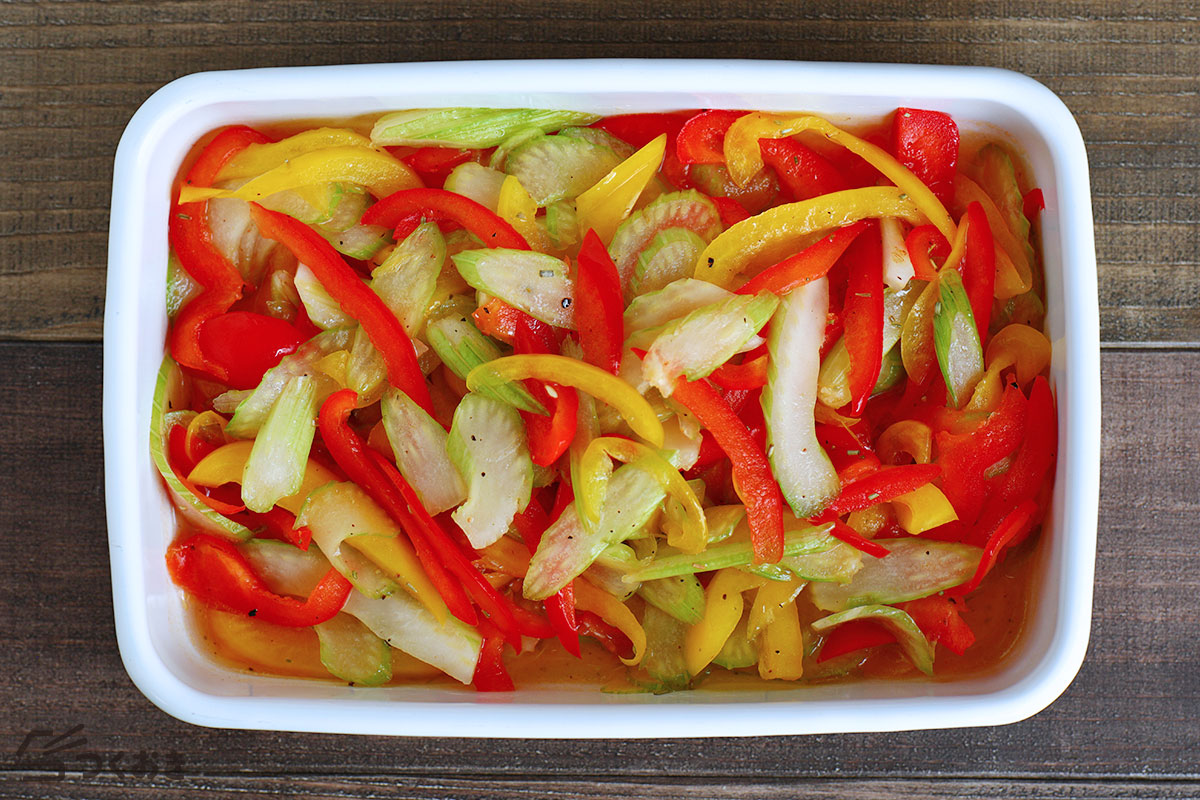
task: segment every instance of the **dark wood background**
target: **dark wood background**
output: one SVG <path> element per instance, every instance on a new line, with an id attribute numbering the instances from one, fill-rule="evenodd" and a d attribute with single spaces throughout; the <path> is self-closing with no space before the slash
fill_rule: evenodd
<path id="1" fill-rule="evenodd" d="M 1200 7 L 1194 2 L 897 2 L 593 2 L 513 0 L 502 4 L 443 2 L 0 2 L 0 554 L 0 795 L 9 797 L 248 798 L 277 794 L 313 797 L 849 797 L 1199 797 L 1200 782 L 1200 528 L 1197 524 L 1200 381 Z M 387 61 L 611 56 L 772 58 L 993 65 L 1026 72 L 1056 90 L 1076 115 L 1088 145 L 1094 191 L 1103 347 L 1104 429 L 1098 572 L 1091 651 L 1077 680 L 1058 702 L 1029 721 L 1005 727 L 891 734 L 754 739 L 571 742 L 374 738 L 206 730 L 179 723 L 154 708 L 129 682 L 118 657 L 113 630 L 103 501 L 100 415 L 101 337 L 111 165 L 115 144 L 130 115 L 153 90 L 181 74 L 218 68 Z M 87 742 L 62 753 L 66 775 L 30 768 L 30 760 L 53 767 L 46 741 L 75 729 Z"/>

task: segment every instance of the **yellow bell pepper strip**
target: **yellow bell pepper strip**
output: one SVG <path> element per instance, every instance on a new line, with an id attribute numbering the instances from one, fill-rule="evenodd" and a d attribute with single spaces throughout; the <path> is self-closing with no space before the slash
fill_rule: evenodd
<path id="1" fill-rule="evenodd" d="M 907 419 L 893 423 L 879 435 L 875 445 L 876 453 L 881 462 L 885 464 L 898 465 L 902 454 L 910 456 L 915 463 L 926 464 L 931 461 L 932 441 L 932 430 L 929 425 L 918 420 Z"/>
<path id="2" fill-rule="evenodd" d="M 593 186 L 582 193 L 576 200 L 577 214 L 580 230 L 594 229 L 604 242 L 609 242 L 620 222 L 630 213 L 642 192 L 657 172 L 666 151 L 667 135 L 662 134 L 651 141 L 615 167 Z"/>
<path id="3" fill-rule="evenodd" d="M 339 146 L 305 153 L 249 181 L 235 190 L 229 190 L 186 186 L 181 189 L 180 202 L 194 202 L 215 197 L 232 197 L 248 201 L 257 201 L 276 193 L 308 186 L 333 182 L 344 182 L 362 185 L 375 197 L 383 198 L 399 190 L 422 187 L 422 181 L 411 168 L 389 154 L 372 148 L 359 146 Z"/>
<path id="4" fill-rule="evenodd" d="M 717 572 L 706 588 L 705 614 L 700 622 L 689 627 L 685 635 L 684 650 L 685 663 L 689 674 L 698 675 L 717 656 L 742 617 L 744 606 L 742 592 L 763 586 L 768 579 L 728 567 Z"/>
<path id="5" fill-rule="evenodd" d="M 955 226 L 945 207 L 929 187 L 893 156 L 877 146 L 847 132 L 816 116 L 810 115 L 787 117 L 756 112 L 742 117 L 734 122 L 725 137 L 724 150 L 731 177 L 739 185 L 744 186 L 764 166 L 758 140 L 788 137 L 807 131 L 822 135 L 864 159 L 894 183 L 897 188 L 911 197 L 927 219 L 939 229 L 948 240 L 954 238 Z"/>
<path id="6" fill-rule="evenodd" d="M 581 460 L 581 474 L 588 475 L 601 473 L 603 469 L 601 462 L 610 457 L 626 463 L 637 462 L 639 467 L 653 476 L 664 488 L 668 497 L 679 502 L 686 511 L 686 519 L 682 531 L 676 536 L 668 535 L 668 543 L 683 552 L 692 554 L 702 552 L 707 544 L 708 531 L 704 511 L 695 493 L 679 472 L 657 452 L 639 443 L 621 437 L 600 437 L 591 441 Z M 592 509 L 601 508 L 603 484 L 585 481 L 580 488 L 580 494 L 589 493 L 585 508 Z"/>
<path id="7" fill-rule="evenodd" d="M 920 385 L 926 384 L 937 365 L 937 361 L 933 330 L 933 319 L 939 296 L 939 288 L 940 280 L 936 279 L 929 282 L 921 292 L 902 324 L 901 341 L 901 352 L 902 362 L 910 382 Z"/>
<path id="8" fill-rule="evenodd" d="M 778 618 L 782 610 L 795 601 L 807 582 L 801 578 L 793 576 L 792 578 L 782 581 L 769 580 L 758 589 L 747 618 L 747 638 L 753 640 L 772 622 Z"/>
<path id="9" fill-rule="evenodd" d="M 1049 365 L 1051 357 L 1051 346 L 1047 336 L 1028 325 L 1012 324 L 999 331 L 988 343 L 985 356 L 989 369 L 995 366 L 1007 367 L 1015 365 L 1018 382 L 1023 386 L 1029 383 Z"/>
<path id="10" fill-rule="evenodd" d="M 865 218 L 896 217 L 917 225 L 925 222 L 925 217 L 911 197 L 897 187 L 865 187 L 838 192 L 769 209 L 732 226 L 715 238 L 698 257 L 693 276 L 732 290 L 740 273 L 759 262 L 774 264 L 811 244 L 811 239 L 829 230 L 846 226 Z"/>
<path id="11" fill-rule="evenodd" d="M 771 581 L 759 588 L 748 619 L 747 634 L 751 640 L 760 634 L 758 669 L 760 677 L 764 679 L 797 680 L 803 676 L 804 641 L 795 600 L 806 583 L 797 577 L 787 581 Z"/>
<path id="12" fill-rule="evenodd" d="M 230 483 L 240 483 L 255 440 L 237 440 L 216 449 L 199 462 L 188 475 L 188 480 L 198 486 L 215 487 Z M 300 489 L 292 495 L 279 499 L 276 504 L 294 514 L 298 514 L 307 496 L 315 489 L 337 479 L 336 475 L 319 462 L 309 458 Z"/>
<path id="13" fill-rule="evenodd" d="M 550 246 L 549 238 L 536 221 L 537 205 L 515 175 L 508 175 L 502 183 L 497 207 L 497 215 L 510 224 L 525 240 L 534 251 L 546 252 Z"/>
<path id="14" fill-rule="evenodd" d="M 573 387 L 589 394 L 613 407 L 638 435 L 655 448 L 661 448 L 664 440 L 664 431 L 651 405 L 628 383 L 597 367 L 566 356 L 547 354 L 532 354 L 502 357 L 477 366 L 467 377 L 466 384 L 470 391 L 520 380 L 535 379 Z"/>
<path id="15" fill-rule="evenodd" d="M 955 205 L 965 208 L 972 203 L 978 202 L 985 213 L 996 247 L 996 283 L 994 288 L 995 296 L 1000 299 L 1006 299 L 1029 291 L 1033 286 L 1032 271 L 1024 242 L 1012 232 L 1002 212 L 988 194 L 974 181 L 960 173 L 955 182 Z"/>
<path id="16" fill-rule="evenodd" d="M 581 611 L 589 611 L 598 615 L 606 622 L 615 627 L 628 637 L 634 648 L 633 658 L 619 658 L 626 666 L 634 666 L 640 663 L 646 651 L 647 638 L 643 627 L 628 606 L 612 595 L 596 587 L 584 578 L 573 582 L 576 608 Z"/>
<path id="17" fill-rule="evenodd" d="M 304 131 L 275 143 L 252 144 L 229 160 L 216 176 L 216 182 L 242 180 L 255 177 L 283 165 L 296 158 L 311 151 L 341 146 L 371 147 L 370 138 L 344 128 L 321 128 Z"/>
<path id="18" fill-rule="evenodd" d="M 215 411 L 209 410 L 196 415 L 187 425 L 184 442 L 185 452 L 192 463 L 199 463 L 206 455 L 229 441 L 224 434 L 224 428 L 228 421 Z"/>
<path id="19" fill-rule="evenodd" d="M 944 494 L 932 484 L 927 484 L 915 490 L 894 498 L 891 502 L 897 521 L 906 532 L 915 535 L 957 520 L 958 515 Z"/>
<path id="20" fill-rule="evenodd" d="M 844 623 L 866 619 L 881 623 L 891 631 L 907 656 L 920 671 L 929 676 L 933 675 L 934 649 L 920 629 L 909 615 L 900 609 L 884 605 L 864 605 L 840 612 L 812 622 L 812 630 L 822 633 Z"/>

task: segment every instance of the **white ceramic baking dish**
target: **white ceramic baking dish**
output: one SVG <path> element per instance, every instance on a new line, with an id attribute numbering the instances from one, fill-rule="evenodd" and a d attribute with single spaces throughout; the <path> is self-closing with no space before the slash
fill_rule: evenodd
<path id="1" fill-rule="evenodd" d="M 104 407 L 106 490 L 116 625 L 121 654 L 131 678 L 152 702 L 179 719 L 205 726 L 420 736 L 555 737 L 678 737 L 881 731 L 1004 724 L 1026 718 L 1048 705 L 1069 685 L 1081 665 L 1089 634 L 1097 524 L 1100 441 L 1100 399 L 1097 282 L 1086 152 L 1078 127 L 1063 102 L 1025 75 L 995 69 L 903 65 L 717 61 L 587 61 L 388 64 L 214 72 L 184 77 L 159 90 L 134 114 L 122 138 L 115 159 L 105 326 Z M 1059 457 L 1053 504 L 1037 566 L 1039 588 L 1030 622 L 1018 645 L 994 674 L 947 682 L 867 682 L 766 691 L 690 691 L 663 696 L 602 693 L 584 686 L 533 687 L 500 696 L 424 687 L 361 688 L 240 673 L 212 663 L 189 637 L 181 595 L 168 578 L 163 554 L 175 530 L 173 512 L 149 456 L 150 407 L 166 329 L 164 298 L 169 190 L 183 157 L 199 136 L 225 124 L 353 115 L 397 109 L 442 106 L 547 107 L 610 113 L 707 107 L 813 111 L 838 120 L 881 118 L 900 105 L 945 110 L 963 127 L 1005 137 L 1024 153 L 1047 202 L 1042 225 L 1047 284 L 1048 332 L 1054 347 L 1051 375 L 1059 401 Z"/>

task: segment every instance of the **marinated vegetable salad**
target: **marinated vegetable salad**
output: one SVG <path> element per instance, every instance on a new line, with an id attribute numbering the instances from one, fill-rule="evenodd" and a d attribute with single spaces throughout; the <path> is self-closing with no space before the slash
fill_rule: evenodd
<path id="1" fill-rule="evenodd" d="M 168 349 L 154 401 L 152 454 L 182 520 L 166 564 L 223 656 L 256 669 L 371 685 L 443 675 L 486 692 L 514 688 L 510 667 L 540 660 L 550 682 L 584 662 L 589 676 L 624 663 L 629 685 L 654 692 L 694 687 L 727 671 L 790 682 L 879 673 L 871 665 L 890 660 L 889 674 L 939 674 L 938 652 L 961 654 L 975 644 L 997 658 L 1019 625 L 1025 597 L 995 589 L 1047 515 L 1057 438 L 1035 227 L 1042 200 L 1001 143 L 963 141 L 949 115 L 906 107 L 855 135 L 817 116 L 716 110 L 607 117 L 553 110 L 449 108 L 388 113 L 363 125 L 224 128 L 198 145 L 180 177 L 169 222 Z"/>

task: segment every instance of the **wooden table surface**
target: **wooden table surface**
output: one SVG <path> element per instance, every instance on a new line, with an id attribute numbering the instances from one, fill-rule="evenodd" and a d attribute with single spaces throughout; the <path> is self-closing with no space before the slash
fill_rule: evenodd
<path id="1" fill-rule="evenodd" d="M 0 794 L 7 797 L 248 798 L 277 794 L 319 797 L 800 797 L 1198 797 L 1200 793 L 1200 532 L 1197 525 L 1200 380 L 1200 8 L 1193 2 L 828 2 L 510 2 L 489 6 L 450 2 L 0 2 L 0 544 L 7 566 L 0 584 Z M 1104 398 L 1103 481 L 1094 622 L 1089 656 L 1073 686 L 1044 713 L 1012 726 L 935 732 L 753 739 L 558 742 L 382 738 L 207 730 L 180 723 L 154 708 L 131 684 L 119 660 L 113 630 L 103 493 L 100 412 L 101 334 L 112 155 L 132 111 L 156 88 L 184 73 L 232 67 L 481 58 L 613 57 L 773 58 L 992 65 L 1026 72 L 1059 94 L 1078 118 L 1090 155 L 1099 266 Z M 54 748 L 63 747 L 64 776 L 53 771 Z"/>

